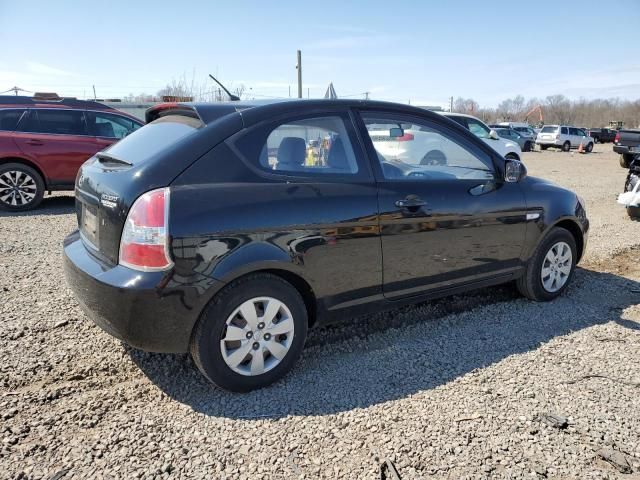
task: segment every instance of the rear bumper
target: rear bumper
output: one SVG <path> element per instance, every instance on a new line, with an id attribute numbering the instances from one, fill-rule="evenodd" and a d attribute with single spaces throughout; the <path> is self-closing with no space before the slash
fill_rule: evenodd
<path id="1" fill-rule="evenodd" d="M 188 351 L 191 332 L 205 304 L 200 297 L 193 297 L 193 286 L 187 281 L 180 281 L 173 270 L 162 272 L 140 272 L 119 265 L 114 267 L 106 266 L 87 251 L 77 231 L 67 237 L 64 242 L 64 268 L 66 280 L 82 308 L 93 321 L 109 334 L 136 348 L 148 351 L 171 353 L 183 353 Z M 216 287 L 210 283 L 222 284 L 209 278 L 209 287 Z"/>
<path id="2" fill-rule="evenodd" d="M 560 147 L 563 143 L 559 140 L 553 139 L 543 139 L 537 138 L 535 142 L 535 143 L 539 145 L 552 146 L 556 146 Z"/>
<path id="3" fill-rule="evenodd" d="M 613 147 L 613 151 L 616 153 L 621 154 L 630 154 L 628 146 L 620 145 L 614 145 Z"/>

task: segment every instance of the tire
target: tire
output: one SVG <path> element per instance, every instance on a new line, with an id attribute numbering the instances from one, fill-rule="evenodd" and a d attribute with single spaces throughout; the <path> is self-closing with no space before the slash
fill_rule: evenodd
<path id="1" fill-rule="evenodd" d="M 264 387 L 280 379 L 291 369 L 303 350 L 308 326 L 308 318 L 305 304 L 299 292 L 290 284 L 280 277 L 270 274 L 253 274 L 232 282 L 216 295 L 203 312 L 193 332 L 191 342 L 191 355 L 198 368 L 209 381 L 226 390 L 236 392 L 245 392 Z M 278 311 L 280 323 L 272 323 L 265 318 L 265 326 L 258 314 L 253 320 L 253 328 L 244 318 L 239 307 L 256 308 L 252 312 L 267 315 L 265 303 L 273 301 L 282 305 Z M 274 334 L 271 341 L 267 336 L 270 330 L 282 324 L 281 331 L 291 326 L 290 334 Z M 259 350 L 263 361 L 259 363 L 254 353 Z M 272 351 L 282 355 L 280 360 Z M 251 373 L 255 366 L 258 373 Z M 235 341 L 234 337 L 244 337 Z M 227 335 L 230 339 L 224 342 Z"/>
<path id="2" fill-rule="evenodd" d="M 585 151 L 588 153 L 591 153 L 593 150 L 594 144 L 590 142 L 586 147 Z"/>
<path id="3" fill-rule="evenodd" d="M 596 144 L 600 142 L 599 138 L 598 137 L 594 137 L 594 143 L 596 143 Z"/>
<path id="4" fill-rule="evenodd" d="M 562 146 L 562 151 L 567 152 L 569 152 L 571 148 L 571 145 L 569 141 L 566 141 Z"/>
<path id="5" fill-rule="evenodd" d="M 640 218 L 640 207 L 636 207 L 631 206 L 627 207 L 627 213 L 630 218 L 636 219 Z"/>
<path id="6" fill-rule="evenodd" d="M 7 163 L 0 166 L 0 209 L 11 211 L 24 211 L 36 208 L 41 202 L 44 195 L 45 185 L 41 176 L 36 170 L 29 166 L 18 163 Z"/>
<path id="7" fill-rule="evenodd" d="M 549 232 L 542 240 L 529 260 L 526 267 L 524 275 L 516 281 L 517 288 L 523 296 L 535 301 L 550 301 L 561 295 L 570 283 L 574 273 L 577 257 L 576 243 L 572 234 L 564 228 L 554 227 Z M 550 290 L 543 285 L 542 269 L 547 263 L 547 256 L 554 247 L 563 244 L 568 246 L 571 253 L 570 266 L 567 270 L 568 263 L 561 264 L 561 268 L 555 268 L 559 275 L 563 275 L 562 269 L 567 276 L 562 278 L 563 284 L 556 284 L 558 288 L 554 290 Z"/>
<path id="8" fill-rule="evenodd" d="M 628 169 L 635 156 L 634 154 L 620 154 L 619 159 L 620 166 L 625 169 Z"/>
<path id="9" fill-rule="evenodd" d="M 520 161 L 520 157 L 516 154 L 512 152 L 509 153 L 505 155 L 505 159 L 511 160 L 515 160 Z"/>
<path id="10" fill-rule="evenodd" d="M 543 150 L 543 151 L 548 149 L 548 146 L 544 145 L 540 145 L 541 150 Z"/>
<path id="11" fill-rule="evenodd" d="M 532 150 L 532 146 L 531 142 L 526 142 L 524 146 L 523 152 L 531 152 Z"/>

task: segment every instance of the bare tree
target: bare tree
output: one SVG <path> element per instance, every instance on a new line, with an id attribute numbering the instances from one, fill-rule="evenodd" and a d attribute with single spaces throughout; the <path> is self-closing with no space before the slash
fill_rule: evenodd
<path id="1" fill-rule="evenodd" d="M 453 109 L 454 112 L 458 113 L 473 114 L 478 111 L 480 105 L 476 101 L 471 98 L 466 99 L 459 96 L 454 102 Z"/>

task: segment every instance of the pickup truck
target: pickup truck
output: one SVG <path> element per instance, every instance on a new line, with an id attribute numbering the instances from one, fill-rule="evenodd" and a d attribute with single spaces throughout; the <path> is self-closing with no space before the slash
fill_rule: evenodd
<path id="1" fill-rule="evenodd" d="M 613 142 L 618 131 L 612 129 L 604 128 L 591 128 L 588 132 L 589 136 L 590 136 L 594 139 L 594 143 L 600 143 Z"/>
<path id="2" fill-rule="evenodd" d="M 614 140 L 613 151 L 620 154 L 620 165 L 624 168 L 629 168 L 630 163 L 636 155 L 640 154 L 640 129 L 620 129 L 616 135 Z"/>

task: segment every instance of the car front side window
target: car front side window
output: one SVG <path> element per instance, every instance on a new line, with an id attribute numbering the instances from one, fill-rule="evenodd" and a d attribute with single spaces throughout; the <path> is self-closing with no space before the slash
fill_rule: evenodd
<path id="1" fill-rule="evenodd" d="M 95 136 L 101 137 L 121 139 L 138 129 L 140 125 L 128 118 L 113 114 L 100 112 L 87 112 L 90 126 Z"/>
<path id="2" fill-rule="evenodd" d="M 462 179 L 487 180 L 495 177 L 492 161 L 489 155 L 482 151 L 472 150 L 468 144 L 457 137 L 454 133 L 427 122 L 423 122 L 411 117 L 370 113 L 364 113 L 362 117 L 380 164 L 384 178 L 390 180 L 429 180 Z"/>
<path id="3" fill-rule="evenodd" d="M 474 119 L 469 118 L 467 121 L 470 131 L 479 138 L 486 139 L 490 138 L 490 130 L 484 125 L 478 121 Z"/>

